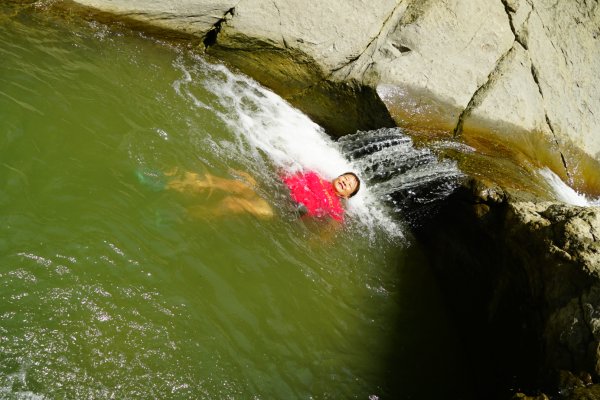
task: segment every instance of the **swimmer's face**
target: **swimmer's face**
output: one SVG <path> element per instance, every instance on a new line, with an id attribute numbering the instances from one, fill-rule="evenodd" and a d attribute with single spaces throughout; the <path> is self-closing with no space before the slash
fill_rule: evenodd
<path id="1" fill-rule="evenodd" d="M 338 196 L 344 198 L 348 198 L 352 196 L 355 192 L 359 186 L 359 182 L 357 178 L 352 174 L 347 173 L 339 176 L 332 181 L 332 183 L 334 190 Z"/>

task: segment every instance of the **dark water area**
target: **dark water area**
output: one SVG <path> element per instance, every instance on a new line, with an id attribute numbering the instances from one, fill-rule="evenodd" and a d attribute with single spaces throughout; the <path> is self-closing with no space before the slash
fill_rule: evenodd
<path id="1" fill-rule="evenodd" d="M 246 77 L 188 51 L 124 30 L 87 22 L 54 18 L 41 8 L 4 3 L 0 6 L 0 389 L 0 397 L 10 399 L 91 398 L 311 398 L 404 399 L 471 398 L 456 332 L 425 258 L 403 223 L 390 218 L 374 173 L 372 183 L 349 204 L 348 223 L 330 239 L 321 238 L 322 223 L 298 220 L 277 172 L 283 169 L 314 169 L 329 177 L 347 169 L 366 170 L 359 160 L 346 160 L 342 145 L 327 138 L 322 129 L 271 92 Z M 267 221 L 248 215 L 219 218 L 195 217 L 190 209 L 218 205 L 223 194 L 206 192 L 190 195 L 148 186 L 135 174 L 141 170 L 167 171 L 174 168 L 239 180 L 239 171 L 250 173 L 257 181 L 259 194 L 274 208 L 275 217 Z"/>

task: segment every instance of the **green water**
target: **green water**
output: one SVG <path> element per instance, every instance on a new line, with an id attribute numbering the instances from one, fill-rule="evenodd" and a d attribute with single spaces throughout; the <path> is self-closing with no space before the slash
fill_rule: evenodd
<path id="1" fill-rule="evenodd" d="M 219 70 L 203 66 L 192 53 L 131 33 L 82 22 L 68 21 L 14 6 L 0 6 L 0 398 L 36 398 L 61 399 L 135 398 L 221 399 L 456 398 L 466 398 L 457 348 L 436 288 L 417 248 L 375 226 L 365 227 L 352 220 L 330 240 L 322 240 L 320 223 L 296 219 L 269 154 L 242 143 L 249 151 L 241 154 L 238 128 L 222 116 L 228 110 L 219 103 L 219 78 L 208 86 L 197 84 L 184 93 L 180 89 L 187 70 L 195 69 L 194 81 L 219 75 Z M 188 211 L 189 206 L 218 204 L 219 194 L 186 195 L 141 184 L 135 176 L 140 169 L 166 170 L 173 167 L 234 178 L 230 168 L 247 170 L 258 178 L 261 194 L 275 209 L 275 218 L 266 221 L 247 215 L 218 218 L 193 218 Z"/>

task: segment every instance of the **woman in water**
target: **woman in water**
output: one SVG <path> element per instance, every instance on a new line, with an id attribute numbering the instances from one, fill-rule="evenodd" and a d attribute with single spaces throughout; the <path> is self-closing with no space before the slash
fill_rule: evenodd
<path id="1" fill-rule="evenodd" d="M 219 216 L 233 214 L 248 213 L 261 218 L 271 218 L 274 214 L 272 208 L 257 192 L 257 183 L 249 174 L 238 171 L 234 172 L 242 179 L 226 179 L 207 173 L 202 176 L 196 173 L 186 171 L 182 174 L 175 171 L 166 174 L 169 178 L 166 188 L 185 193 L 196 193 L 208 191 L 209 195 L 215 190 L 221 191 L 225 196 L 214 207 L 197 206 L 190 209 L 191 214 Z M 290 191 L 290 196 L 298 206 L 300 214 L 321 218 L 330 218 L 339 222 L 343 221 L 344 211 L 341 200 L 350 198 L 356 194 L 360 187 L 360 181 L 356 174 L 349 172 L 343 174 L 331 181 L 325 180 L 314 171 L 297 173 L 283 176 L 282 179 Z"/>

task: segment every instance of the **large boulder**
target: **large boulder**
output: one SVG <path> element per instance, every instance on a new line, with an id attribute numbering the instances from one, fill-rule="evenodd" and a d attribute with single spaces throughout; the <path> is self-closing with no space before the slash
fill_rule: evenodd
<path id="1" fill-rule="evenodd" d="M 600 98 L 594 94 L 600 83 L 600 9 L 597 0 L 503 0 L 482 2 L 478 0 L 381 0 L 375 6 L 368 0 L 318 1 L 262 0 L 185 0 L 157 2 L 146 0 L 75 0 L 80 4 L 127 19 L 184 33 L 196 38 L 212 52 L 236 65 L 301 108 L 335 134 L 353 133 L 356 128 L 364 129 L 391 125 L 388 112 L 402 125 L 427 124 L 459 135 L 484 128 L 501 140 L 517 145 L 530 157 L 550 165 L 566 179 L 583 169 L 577 165 L 580 153 L 596 161 L 600 159 Z M 539 154 L 542 141 L 549 155 Z M 344 111 L 335 116 L 338 107 Z"/>
<path id="2" fill-rule="evenodd" d="M 541 389 L 552 395 L 575 391 L 583 394 L 585 386 L 600 379 L 600 207 L 580 207 L 554 202 L 532 202 L 523 200 L 521 194 L 512 190 L 504 191 L 477 180 L 471 180 L 451 196 L 441 212 L 418 230 L 417 235 L 428 250 L 434 269 L 438 275 L 462 330 L 474 369 L 481 374 L 476 380 L 481 393 L 491 390 L 498 392 L 497 398 L 508 398 L 509 388 L 534 393 Z M 561 379 L 565 376 L 586 377 L 569 380 Z"/>
<path id="3" fill-rule="evenodd" d="M 355 61 L 334 75 L 339 78 L 349 76 L 375 86 L 399 124 L 426 124 L 463 136 L 465 141 L 478 148 L 477 136 L 484 130 L 486 135 L 517 149 L 535 162 L 547 165 L 580 189 L 598 191 L 586 182 L 590 175 L 597 175 L 600 152 L 600 98 L 594 94 L 600 80 L 600 8 L 597 1 L 506 0 L 490 2 L 455 0 L 411 2 L 407 7 L 397 9 L 377 40 Z"/>
<path id="4" fill-rule="evenodd" d="M 579 207 L 558 203 L 517 203 L 510 204 L 506 222 L 509 227 L 507 234 L 510 246 L 522 263 L 532 296 L 538 297 L 543 315 L 542 336 L 546 350 L 546 365 L 553 368 L 575 371 L 588 371 L 596 377 L 600 376 L 600 207 Z"/>
<path id="5" fill-rule="evenodd" d="M 71 3 L 67 2 L 61 5 L 68 8 L 74 8 L 74 4 L 79 4 L 88 8 L 96 18 L 116 17 L 134 23 L 139 23 L 141 27 L 151 29 L 155 28 L 176 33 L 204 38 L 223 17 L 230 10 L 240 1 L 232 0 L 174 0 L 168 1 L 134 0 L 78 0 Z"/>

